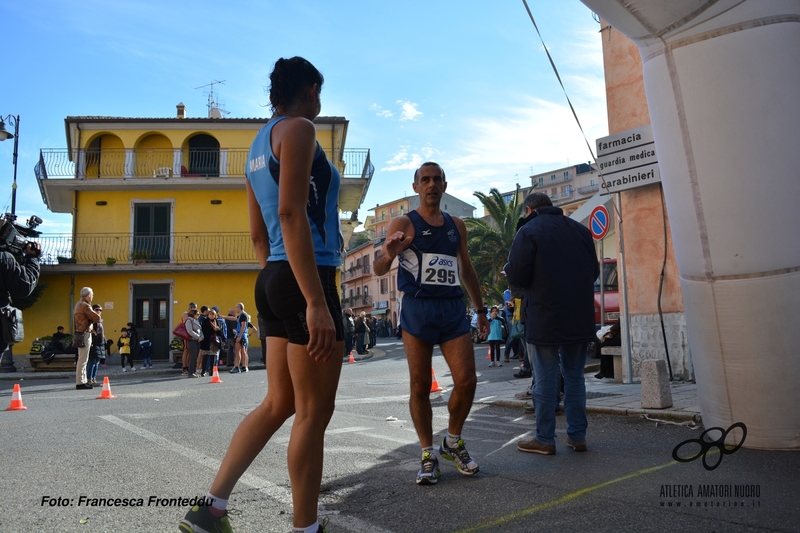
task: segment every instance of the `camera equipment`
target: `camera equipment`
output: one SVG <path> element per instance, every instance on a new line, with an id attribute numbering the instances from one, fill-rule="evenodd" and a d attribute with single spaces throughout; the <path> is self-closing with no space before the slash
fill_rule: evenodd
<path id="1" fill-rule="evenodd" d="M 35 238 L 40 236 L 41 232 L 34 229 L 43 222 L 40 217 L 33 215 L 26 222 L 26 227 L 16 223 L 16 214 L 6 213 L 0 220 L 0 251 L 7 251 L 15 255 L 23 255 L 27 246 L 30 242 L 26 238 Z"/>

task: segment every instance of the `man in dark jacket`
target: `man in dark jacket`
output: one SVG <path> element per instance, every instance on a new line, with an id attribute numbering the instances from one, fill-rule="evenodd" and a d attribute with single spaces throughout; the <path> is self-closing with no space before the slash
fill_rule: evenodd
<path id="1" fill-rule="evenodd" d="M 508 282 L 525 288 L 525 340 L 533 346 L 532 361 L 536 378 L 533 394 L 536 410 L 536 438 L 518 443 L 518 450 L 547 455 L 555 455 L 555 409 L 558 401 L 556 383 L 559 366 L 563 369 L 565 395 L 564 403 L 567 422 L 567 445 L 577 451 L 586 451 L 586 395 L 583 375 L 588 343 L 595 338 L 594 309 L 594 283 L 599 273 L 599 265 L 593 240 L 588 228 L 565 216 L 560 208 L 553 207 L 550 198 L 542 193 L 534 193 L 525 198 L 525 209 L 529 219 L 516 234 L 505 270 Z"/>

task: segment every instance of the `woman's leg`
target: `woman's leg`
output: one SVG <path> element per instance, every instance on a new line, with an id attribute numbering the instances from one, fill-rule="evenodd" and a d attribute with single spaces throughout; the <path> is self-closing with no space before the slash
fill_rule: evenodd
<path id="1" fill-rule="evenodd" d="M 242 420 L 235 432 L 222 463 L 209 492 L 222 499 L 228 499 L 236 483 L 263 448 L 277 429 L 294 413 L 294 391 L 292 385 L 292 380 L 287 363 L 287 339 L 271 337 L 267 339 L 270 356 L 267 365 L 267 394 L 263 402 Z"/>
<path id="2" fill-rule="evenodd" d="M 243 343 L 239 345 L 240 353 L 241 366 L 245 368 L 249 368 L 249 356 L 247 350 L 247 346 Z"/>
<path id="3" fill-rule="evenodd" d="M 327 362 L 317 362 L 308 356 L 305 346 L 288 344 L 289 370 L 294 388 L 294 401 L 296 412 L 288 448 L 288 463 L 292 492 L 295 527 L 306 527 L 317 520 L 318 502 L 323 466 L 324 433 L 334 411 L 336 394 L 343 360 L 341 357 L 333 357 Z M 342 354 L 344 347 L 344 342 L 339 340 L 335 354 Z"/>

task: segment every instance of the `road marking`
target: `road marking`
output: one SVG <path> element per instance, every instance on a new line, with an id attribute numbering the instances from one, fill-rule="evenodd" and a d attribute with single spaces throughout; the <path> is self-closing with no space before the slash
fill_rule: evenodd
<path id="1" fill-rule="evenodd" d="M 101 419 L 114 424 L 139 436 L 198 463 L 215 471 L 219 469 L 221 461 L 217 460 L 139 427 L 122 420 L 112 415 L 102 415 Z M 238 481 L 256 489 L 280 504 L 292 507 L 291 491 L 277 485 L 261 477 L 245 472 Z M 355 517 L 342 515 L 335 511 L 325 511 L 321 508 L 320 515 L 336 516 L 332 522 L 337 525 L 344 525 L 353 533 L 392 533 L 391 531 L 383 529 Z M 363 428 L 342 428 L 342 430 L 332 430 L 341 432 L 345 430 L 349 432 L 356 431 Z"/>
<path id="2" fill-rule="evenodd" d="M 219 469 L 221 461 L 210 457 L 139 427 L 122 420 L 112 415 L 105 415 L 100 418 L 140 436 L 173 452 L 177 451 L 181 455 L 215 471 Z M 253 474 L 245 473 L 239 481 L 259 490 L 272 499 L 283 505 L 292 506 L 291 491 L 279 486 Z"/>
<path id="3" fill-rule="evenodd" d="M 674 461 L 669 461 L 671 462 L 660 465 L 639 470 L 623 476 L 569 493 L 559 498 L 491 520 L 460 530 L 454 533 L 472 533 L 486 529 L 493 530 L 502 525 L 518 519 L 568 502 L 590 493 L 614 484 L 654 472 L 680 463 Z"/>
<path id="4" fill-rule="evenodd" d="M 407 394 L 405 395 L 384 397 L 364 398 L 336 398 L 336 405 L 348 405 L 367 404 L 376 403 L 399 402 L 407 402 L 411 396 Z"/>
<path id="5" fill-rule="evenodd" d="M 359 432 L 367 430 L 372 430 L 372 427 L 344 427 L 346 428 L 330 429 L 326 429 L 326 435 L 331 435 L 348 433 Z"/>

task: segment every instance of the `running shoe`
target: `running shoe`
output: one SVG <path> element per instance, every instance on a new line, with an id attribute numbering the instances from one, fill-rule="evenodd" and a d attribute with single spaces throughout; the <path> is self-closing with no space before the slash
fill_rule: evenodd
<path id="1" fill-rule="evenodd" d="M 238 367 L 234 367 L 233 369 L 228 372 L 231 374 L 240 373 L 240 371 Z"/>
<path id="2" fill-rule="evenodd" d="M 447 436 L 442 441 L 439 452 L 443 458 L 453 461 L 458 471 L 465 475 L 472 475 L 478 472 L 479 468 L 477 464 L 471 457 L 466 449 L 464 439 L 459 439 L 454 447 L 450 448 L 447 444 Z"/>
<path id="3" fill-rule="evenodd" d="M 426 451 L 422 453 L 421 466 L 416 479 L 416 483 L 419 485 L 431 485 L 436 484 L 441 474 L 438 463 L 438 459 L 433 453 Z"/>
<path id="4" fill-rule="evenodd" d="M 207 506 L 194 506 L 186 515 L 179 525 L 179 531 L 186 533 L 233 533 L 227 513 L 221 517 L 214 517 L 210 512 Z"/>

